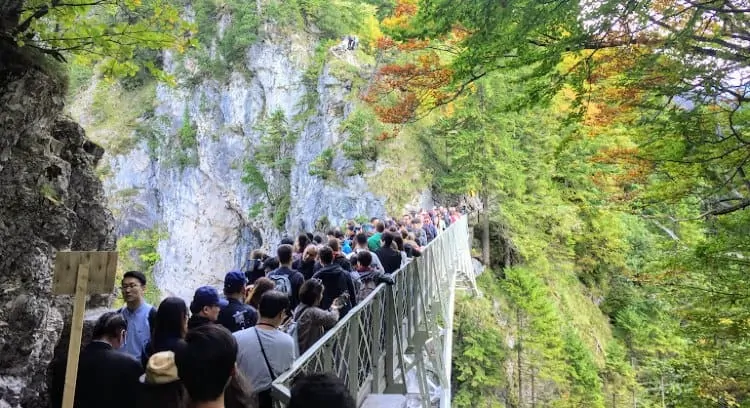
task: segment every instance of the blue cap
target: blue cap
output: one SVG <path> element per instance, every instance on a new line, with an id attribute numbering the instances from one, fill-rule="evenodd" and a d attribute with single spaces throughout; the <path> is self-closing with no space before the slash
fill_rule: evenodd
<path id="1" fill-rule="evenodd" d="M 223 307 L 229 303 L 224 299 L 220 298 L 218 291 L 214 287 L 208 286 L 203 286 L 198 288 L 195 292 L 193 300 L 191 304 L 191 310 L 194 306 L 196 309 L 202 309 L 203 307 L 217 305 Z"/>
<path id="2" fill-rule="evenodd" d="M 244 273 L 239 271 L 233 270 L 226 274 L 224 282 L 224 286 L 225 290 L 231 289 L 232 290 L 243 289 L 247 283 L 247 278 Z"/>

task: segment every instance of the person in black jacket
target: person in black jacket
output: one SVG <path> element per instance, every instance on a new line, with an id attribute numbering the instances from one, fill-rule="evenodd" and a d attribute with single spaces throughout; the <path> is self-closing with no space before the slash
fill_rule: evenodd
<path id="1" fill-rule="evenodd" d="M 303 254 L 301 258 L 293 262 L 292 269 L 296 270 L 303 274 L 305 280 L 308 280 L 314 275 L 317 255 L 317 247 L 314 245 L 308 245 L 304 250 Z"/>
<path id="2" fill-rule="evenodd" d="M 382 246 L 376 251 L 376 253 L 383 267 L 386 274 L 391 274 L 398 270 L 401 266 L 402 257 L 399 251 L 392 248 L 394 236 L 389 232 L 383 233 L 381 238 L 382 242 Z"/>
<path id="3" fill-rule="evenodd" d="M 341 267 L 344 271 L 349 272 L 353 271 L 352 265 L 347 257 L 340 251 L 341 247 L 340 242 L 337 238 L 330 238 L 327 242 L 329 247 L 332 249 L 334 254 L 333 263 Z M 315 272 L 321 269 L 323 265 L 319 261 L 315 266 Z"/>
<path id="4" fill-rule="evenodd" d="M 93 330 L 93 339 L 80 354 L 77 376 L 74 407 L 79 408 L 131 408 L 135 406 L 140 388 L 139 378 L 142 372 L 142 365 L 136 358 L 120 351 L 120 347 L 125 340 L 125 335 L 127 324 L 123 316 L 116 312 L 106 312 L 98 319 Z"/>
<path id="5" fill-rule="evenodd" d="M 326 245 L 319 249 L 318 257 L 322 267 L 313 277 L 313 279 L 320 279 L 325 287 L 320 307 L 325 311 L 330 308 L 335 298 L 345 294 L 349 296 L 348 304 L 340 309 L 340 316 L 344 316 L 352 307 L 356 305 L 356 291 L 350 273 L 345 271 L 338 265 L 333 263 L 334 257 L 333 251 L 331 247 Z"/>
<path id="6" fill-rule="evenodd" d="M 244 303 L 247 280 L 244 273 L 237 271 L 230 271 L 225 275 L 224 286 L 224 294 L 228 302 L 226 306 L 222 307 L 218 316 L 217 322 L 225 327 L 232 332 L 234 332 L 254 326 L 258 319 L 257 311 L 251 306 Z"/>

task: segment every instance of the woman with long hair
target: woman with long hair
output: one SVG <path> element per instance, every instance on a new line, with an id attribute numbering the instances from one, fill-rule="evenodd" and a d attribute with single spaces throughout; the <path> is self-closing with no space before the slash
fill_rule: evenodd
<path id="1" fill-rule="evenodd" d="M 339 318 L 339 310 L 342 306 L 338 299 L 332 305 L 330 311 L 326 311 L 320 308 L 320 304 L 323 298 L 324 287 L 320 279 L 313 278 L 306 281 L 302 286 L 299 293 L 300 303 L 294 311 L 293 318 L 297 323 L 297 332 L 299 351 L 299 356 L 303 353 L 319 339 L 323 336 L 324 333 L 335 325 Z"/>
<path id="2" fill-rule="evenodd" d="M 264 277 L 260 277 L 255 283 L 251 291 L 249 292 L 246 303 L 252 306 L 258 311 L 261 297 L 264 293 L 275 288 L 275 283 L 271 279 Z"/>
<path id="3" fill-rule="evenodd" d="M 152 329 L 151 338 L 142 354 L 142 362 L 145 368 L 149 358 L 156 353 L 166 351 L 176 351 L 181 345 L 187 331 L 188 310 L 186 304 L 181 298 L 175 297 L 166 297 L 160 304 L 157 310 L 154 326 Z"/>
<path id="4" fill-rule="evenodd" d="M 294 262 L 298 260 L 302 257 L 306 247 L 311 243 L 309 238 L 305 233 L 301 233 L 297 238 L 294 249 L 293 258 Z"/>

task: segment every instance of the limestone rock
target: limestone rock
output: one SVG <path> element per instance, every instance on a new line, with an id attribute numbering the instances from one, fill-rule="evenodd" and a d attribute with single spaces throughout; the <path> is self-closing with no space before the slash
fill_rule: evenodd
<path id="1" fill-rule="evenodd" d="M 206 79 L 176 87 L 158 85 L 154 114 L 159 120 L 160 147 L 154 153 L 144 141 L 122 156 L 104 156 L 113 174 L 104 182 L 110 201 L 124 192 L 128 193 L 123 205 L 111 206 L 118 214 L 119 233 L 125 233 L 137 229 L 161 226 L 167 238 L 159 244 L 160 261 L 155 267 L 155 280 L 164 296 L 174 295 L 190 299 L 195 288 L 201 285 L 219 285 L 227 271 L 241 266 L 249 250 L 261 247 L 272 251 L 284 233 L 295 234 L 303 229 L 310 230 L 322 216 L 335 225 L 348 218 L 384 214 L 384 200 L 370 192 L 363 177 L 345 175 L 350 164 L 339 154 L 332 165 L 342 179 L 330 182 L 309 174 L 310 164 L 327 148 L 335 147 L 345 139 L 338 126 L 351 109 L 351 90 L 325 67 L 311 90 L 303 79 L 312 61 L 317 40 L 305 33 L 286 35 L 269 33 L 247 50 L 244 70 L 250 74 L 233 72 L 227 80 Z M 284 228 L 278 228 L 272 223 L 273 210 L 268 209 L 252 219 L 249 210 L 263 199 L 262 195 L 251 192 L 242 179 L 244 161 L 252 157 L 262 135 L 257 127 L 266 116 L 280 110 L 300 133 L 293 150 L 294 162 L 291 169 L 290 207 Z M 176 137 L 187 113 L 196 131 L 196 165 L 182 168 L 170 162 L 168 140 Z M 165 70 L 178 74 L 176 57 L 166 51 L 164 58 Z M 310 99 L 309 91 L 316 93 L 317 102 L 306 117 L 304 101 Z M 354 56 L 339 52 L 344 63 L 356 63 Z M 194 66 L 190 61 L 184 61 L 185 67 Z"/>
<path id="2" fill-rule="evenodd" d="M 93 170 L 103 153 L 102 149 L 86 139 L 81 127 L 61 115 L 64 91 L 61 79 L 42 66 L 42 56 L 21 54 L 12 49 L 2 49 L 0 61 L 0 187 L 0 319 L 0 406 L 32 408 L 47 406 L 47 369 L 66 323 L 70 323 L 71 297 L 52 295 L 52 272 L 55 253 L 61 250 L 114 250 L 113 219 L 104 204 L 103 189 Z M 99 303 L 107 303 L 108 297 L 94 299 Z"/>

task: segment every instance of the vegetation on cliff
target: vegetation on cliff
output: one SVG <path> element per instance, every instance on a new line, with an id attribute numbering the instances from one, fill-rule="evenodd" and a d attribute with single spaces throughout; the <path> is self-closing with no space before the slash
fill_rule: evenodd
<path id="1" fill-rule="evenodd" d="M 747 85 L 746 26 L 735 3 L 637 2 L 628 7 L 609 0 L 584 7 L 574 2 L 401 0 L 383 24 L 388 35 L 378 42 L 386 57 L 366 98 L 396 138 L 405 126 L 419 127 L 438 191 L 476 196 L 483 205 L 481 235 L 501 251 L 486 245 L 483 257 L 491 263 L 502 281 L 496 308 L 506 318 L 506 370 L 486 382 L 495 384 L 496 392 L 507 406 L 746 406 L 750 404 L 747 365 L 740 356 L 748 349 L 747 255 L 748 196 Z M 460 407 L 495 403 L 485 400 L 457 400 Z M 456 365 L 467 357 L 457 344 Z M 476 383 L 458 381 L 458 389 L 477 387 Z"/>

